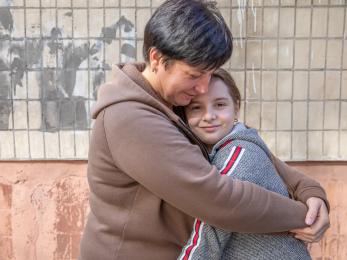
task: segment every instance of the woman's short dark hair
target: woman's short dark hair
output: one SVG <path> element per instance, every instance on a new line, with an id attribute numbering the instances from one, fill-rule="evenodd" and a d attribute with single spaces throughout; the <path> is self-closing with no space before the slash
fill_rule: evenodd
<path id="1" fill-rule="evenodd" d="M 156 10 L 146 25 L 144 35 L 144 39 L 143 54 L 146 62 L 149 63 L 149 52 L 154 46 L 163 56 L 163 60 L 166 65 L 172 60 L 181 60 L 192 66 L 196 66 L 204 70 L 216 69 L 222 65 L 230 58 L 232 51 L 232 35 L 222 16 L 216 6 L 216 2 L 200 0 L 167 0 L 161 5 Z"/>

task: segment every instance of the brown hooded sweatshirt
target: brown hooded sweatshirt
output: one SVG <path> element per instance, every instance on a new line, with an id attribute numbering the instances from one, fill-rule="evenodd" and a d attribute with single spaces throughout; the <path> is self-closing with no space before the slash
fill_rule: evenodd
<path id="1" fill-rule="evenodd" d="M 194 218 L 199 218 L 212 225 L 229 231 L 259 233 L 277 232 L 305 226 L 304 220 L 307 209 L 303 203 L 286 198 L 266 190 L 252 183 L 240 181 L 218 174 L 217 168 L 208 163 L 206 150 L 202 147 L 199 141 L 156 93 L 142 76 L 141 72 L 145 68 L 145 64 L 129 65 L 116 67 L 115 80 L 100 87 L 97 102 L 93 109 L 92 115 L 95 120 L 90 147 L 88 165 L 88 178 L 90 189 L 90 205 L 91 209 L 81 243 L 80 260 L 112 260 L 119 259 L 134 260 L 159 259 L 168 260 L 177 258 L 183 246 L 187 241 L 192 230 Z M 318 183 L 294 171 L 290 175 L 288 171 L 281 175 L 296 198 L 304 202 L 311 196 L 319 197 L 326 200 L 325 193 Z"/>

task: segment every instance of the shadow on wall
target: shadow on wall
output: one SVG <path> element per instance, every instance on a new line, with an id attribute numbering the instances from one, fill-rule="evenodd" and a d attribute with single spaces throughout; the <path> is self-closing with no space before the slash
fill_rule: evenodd
<path id="1" fill-rule="evenodd" d="M 90 122 L 88 112 L 89 100 L 96 99 L 96 89 L 104 80 L 106 70 L 111 70 L 111 65 L 101 59 L 105 45 L 110 45 L 120 33 L 127 38 L 120 47 L 120 62 L 134 61 L 136 57 L 135 40 L 135 29 L 133 24 L 123 16 L 112 26 L 102 28 L 100 35 L 97 40 L 76 40 L 64 37 L 62 28 L 53 27 L 49 37 L 42 37 L 38 39 L 20 38 L 10 38 L 14 28 L 14 18 L 9 8 L 0 8 L 0 130 L 6 130 L 11 128 L 9 122 L 13 107 L 12 100 L 17 94 L 19 88 L 24 88 L 29 80 L 28 91 L 30 93 L 32 79 L 25 78 L 27 74 L 35 75 L 35 79 L 39 88 L 39 98 L 41 102 L 42 116 L 41 131 L 53 132 L 62 129 L 72 129 L 81 130 L 89 128 Z M 66 12 L 64 16 L 72 16 L 72 12 Z M 30 95 L 20 98 L 30 99 Z"/>

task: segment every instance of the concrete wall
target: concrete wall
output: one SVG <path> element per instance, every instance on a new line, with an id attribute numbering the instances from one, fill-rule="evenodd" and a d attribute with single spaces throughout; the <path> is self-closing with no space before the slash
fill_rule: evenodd
<path id="1" fill-rule="evenodd" d="M 86 171 L 86 161 L 64 161 L 60 162 L 0 162 L 0 260 L 75 260 L 78 254 L 79 243 L 88 210 L 88 188 L 85 177 Z M 293 165 L 320 182 L 326 188 L 331 205 L 331 227 L 321 242 L 309 246 L 314 260 L 326 259 L 343 260 L 347 259 L 347 199 L 347 163 L 318 163 L 307 163 L 294 163 Z"/>
<path id="2" fill-rule="evenodd" d="M 90 108 L 94 103 L 98 86 L 110 78 L 112 65 L 119 62 L 142 60 L 143 33 L 146 22 L 155 9 L 164 0 L 0 0 L 0 160 L 54 159 L 86 159 L 91 122 L 89 114 Z M 347 36 L 346 0 L 218 0 L 218 6 L 234 36 L 234 51 L 231 60 L 224 67 L 231 72 L 240 88 L 243 100 L 241 118 L 249 125 L 258 129 L 274 153 L 286 160 L 347 160 L 347 125 Z"/>

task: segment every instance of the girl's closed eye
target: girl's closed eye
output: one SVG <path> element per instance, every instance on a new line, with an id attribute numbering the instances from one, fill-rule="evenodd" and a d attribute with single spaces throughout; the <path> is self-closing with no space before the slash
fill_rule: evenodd
<path id="1" fill-rule="evenodd" d="M 218 108 L 223 108 L 227 106 L 227 103 L 223 102 L 218 102 L 214 105 Z"/>

